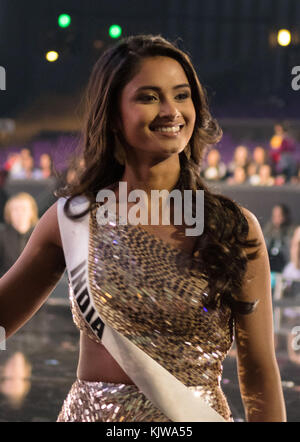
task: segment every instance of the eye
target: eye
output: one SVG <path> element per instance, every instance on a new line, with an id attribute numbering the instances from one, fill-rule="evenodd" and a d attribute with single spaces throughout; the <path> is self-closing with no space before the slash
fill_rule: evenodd
<path id="1" fill-rule="evenodd" d="M 190 93 L 188 92 L 183 92 L 185 93 L 181 93 L 176 96 L 176 98 L 180 100 L 184 100 L 190 97 Z"/>
<path id="2" fill-rule="evenodd" d="M 157 97 L 152 95 L 148 95 L 149 94 L 145 95 L 142 95 L 138 97 L 138 100 L 145 102 L 151 102 L 157 100 Z"/>

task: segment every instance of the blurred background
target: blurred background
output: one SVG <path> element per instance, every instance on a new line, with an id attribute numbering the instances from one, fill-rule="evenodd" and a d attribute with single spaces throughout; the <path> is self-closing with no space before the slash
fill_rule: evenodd
<path id="1" fill-rule="evenodd" d="M 300 0 L 193 0 L 154 0 L 147 2 L 132 0 L 50 0 L 0 0 L 0 277 L 13 264 L 23 249 L 37 221 L 56 199 L 53 193 L 57 187 L 76 178 L 71 157 L 79 142 L 82 117 L 82 97 L 93 66 L 103 51 L 123 37 L 134 34 L 161 34 L 189 53 L 202 83 L 206 89 L 212 113 L 218 120 L 224 132 L 223 140 L 208 152 L 200 174 L 214 190 L 231 197 L 254 213 L 261 224 L 268 249 L 271 270 L 276 352 L 281 374 L 289 421 L 300 421 L 300 264 Z M 0 351 L 0 421 L 54 421 L 76 374 L 79 334 L 72 322 L 68 301 L 67 279 L 65 274 L 55 290 L 41 309 Z M 237 382 L 235 350 L 234 344 L 224 364 L 223 389 L 237 421 L 245 419 Z"/>

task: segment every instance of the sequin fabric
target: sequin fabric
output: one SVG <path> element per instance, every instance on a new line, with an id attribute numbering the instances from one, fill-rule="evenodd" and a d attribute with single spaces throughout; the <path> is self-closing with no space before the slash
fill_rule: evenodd
<path id="1" fill-rule="evenodd" d="M 171 422 L 157 407 L 155 407 L 135 385 L 130 385 L 99 382 L 90 382 L 77 379 L 73 384 L 60 412 L 56 422 Z M 193 391 L 196 396 L 206 397 L 211 393 L 198 386 L 196 387 L 188 387 Z"/>
<path id="2" fill-rule="evenodd" d="M 71 284 L 69 282 L 69 297 L 71 308 L 73 321 L 79 330 L 80 330 L 86 335 L 93 341 L 99 344 L 101 343 L 101 341 L 95 334 L 91 329 L 90 327 L 83 318 L 79 308 L 78 307 L 77 303 L 75 300 L 74 295 Z"/>
<path id="3" fill-rule="evenodd" d="M 118 384 L 99 382 L 90 382 L 77 379 L 72 386 L 70 391 L 64 403 L 61 411 L 56 422 L 156 422 L 168 422 L 169 420 L 160 410 L 155 407 L 135 385 Z"/>
<path id="4" fill-rule="evenodd" d="M 95 208 L 90 217 L 89 258 L 89 280 L 90 288 L 97 310 L 106 322 L 129 339 L 189 388 L 196 388 L 196 392 L 227 420 L 232 420 L 231 412 L 221 387 L 222 363 L 232 344 L 233 336 L 233 317 L 230 308 L 224 304 L 219 304 L 215 310 L 206 306 L 207 290 L 207 281 L 194 265 L 193 257 L 169 244 L 147 231 L 143 227 L 116 223 L 115 218 L 110 213 L 108 225 L 99 225 Z M 71 300 L 74 322 L 82 331 L 92 334 L 76 307 L 76 303 Z M 119 400 L 120 409 L 126 406 L 129 395 Z M 137 420 L 123 410 L 129 420 Z M 115 420 L 112 410 L 111 415 L 104 418 Z M 79 384 L 75 384 L 75 391 L 71 395 L 76 393 Z M 141 420 L 146 420 L 146 413 Z M 122 395 L 126 390 L 122 389 Z"/>

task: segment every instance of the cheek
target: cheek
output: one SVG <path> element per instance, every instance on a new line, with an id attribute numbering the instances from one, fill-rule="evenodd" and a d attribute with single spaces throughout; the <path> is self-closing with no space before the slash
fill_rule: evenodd
<path id="1" fill-rule="evenodd" d="M 136 113 L 133 117 L 127 120 L 127 124 L 124 127 L 124 134 L 129 144 L 143 143 L 147 143 L 153 135 L 149 127 L 153 120 L 150 115 L 145 115 L 145 113 Z"/>
<path id="2" fill-rule="evenodd" d="M 187 110 L 186 113 L 188 118 L 191 125 L 194 126 L 196 121 L 196 113 L 194 105 L 195 104 L 191 104 Z"/>
<path id="3" fill-rule="evenodd" d="M 192 121 L 192 128 L 193 130 L 196 122 L 196 114 L 194 111 Z"/>
<path id="4" fill-rule="evenodd" d="M 144 127 L 149 125 L 149 115 L 144 111 L 138 108 L 133 108 L 128 112 L 123 112 L 123 129 L 128 132 L 136 131 L 140 129 L 143 129 Z"/>
<path id="5" fill-rule="evenodd" d="M 144 132 L 144 127 L 145 127 L 143 123 L 140 119 L 136 118 L 134 119 L 128 119 L 128 120 L 124 122 L 123 129 L 123 133 L 128 142 L 135 140 L 140 138 Z"/>
<path id="6" fill-rule="evenodd" d="M 195 125 L 196 121 L 196 114 L 194 110 L 192 113 L 191 111 L 188 117 L 189 117 L 189 123 L 188 128 L 190 135 L 191 136 L 194 130 Z"/>

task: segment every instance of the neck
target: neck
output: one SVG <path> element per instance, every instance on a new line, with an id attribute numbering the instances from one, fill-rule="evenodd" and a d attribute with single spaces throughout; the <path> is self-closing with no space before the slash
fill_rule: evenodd
<path id="1" fill-rule="evenodd" d="M 153 164 L 148 164 L 145 162 L 137 165 L 135 161 L 130 163 L 126 162 L 124 174 L 121 180 L 127 182 L 128 193 L 135 189 L 139 189 L 144 190 L 149 197 L 151 194 L 151 190 L 161 190 L 165 189 L 170 192 L 176 184 L 180 175 L 180 166 L 179 155 L 173 155 L 165 160 Z"/>

